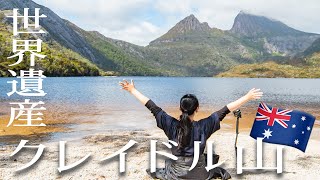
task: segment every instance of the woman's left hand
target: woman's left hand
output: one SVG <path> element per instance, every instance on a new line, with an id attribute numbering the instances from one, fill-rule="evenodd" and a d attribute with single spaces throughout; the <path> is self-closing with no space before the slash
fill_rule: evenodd
<path id="1" fill-rule="evenodd" d="M 250 90 L 245 96 L 248 100 L 252 100 L 259 99 L 263 96 L 263 92 L 259 89 L 256 89 L 254 88 Z"/>
<path id="2" fill-rule="evenodd" d="M 119 85 L 122 86 L 122 89 L 126 90 L 131 93 L 135 88 L 134 82 L 131 78 L 131 80 L 130 84 L 127 80 L 123 80 L 122 82 L 119 82 Z"/>

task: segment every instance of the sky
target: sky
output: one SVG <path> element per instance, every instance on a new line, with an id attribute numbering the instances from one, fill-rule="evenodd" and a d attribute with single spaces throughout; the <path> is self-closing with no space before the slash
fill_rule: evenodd
<path id="1" fill-rule="evenodd" d="M 172 27 L 181 20 L 193 13 L 201 22 L 207 22 L 212 27 L 227 30 L 231 28 L 235 17 L 240 11 L 244 11 L 253 14 L 269 17 L 283 22 L 293 28 L 307 32 L 320 33 L 320 0 L 33 0 L 37 3 L 48 7 L 61 17 L 70 21 L 82 28 L 86 30 L 96 30 L 108 37 L 122 40 L 139 45 L 144 46 L 148 45 L 148 43 L 164 34 Z"/>

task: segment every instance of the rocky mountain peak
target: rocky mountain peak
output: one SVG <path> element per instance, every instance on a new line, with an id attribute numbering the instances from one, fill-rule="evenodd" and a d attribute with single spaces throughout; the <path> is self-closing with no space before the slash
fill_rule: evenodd
<path id="1" fill-rule="evenodd" d="M 201 22 L 192 14 L 188 16 L 175 25 L 170 31 L 169 29 L 169 34 L 170 32 L 177 33 L 186 33 L 192 31 L 207 31 L 211 29 L 207 22 L 203 23 L 199 23 Z"/>
<path id="2" fill-rule="evenodd" d="M 157 44 L 165 42 L 165 43 L 170 42 L 178 41 L 183 40 L 185 35 L 191 33 L 195 33 L 202 34 L 211 31 L 211 28 L 206 21 L 202 23 L 192 14 L 183 19 L 179 22 L 173 27 L 165 34 L 159 38 L 149 43 L 152 44 Z"/>

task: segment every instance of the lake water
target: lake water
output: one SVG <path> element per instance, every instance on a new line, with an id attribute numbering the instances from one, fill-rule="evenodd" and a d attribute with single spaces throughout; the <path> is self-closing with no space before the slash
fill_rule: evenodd
<path id="1" fill-rule="evenodd" d="M 58 137 L 71 137 L 82 136 L 94 133 L 117 129 L 142 129 L 151 127 L 155 127 L 155 123 L 149 120 L 151 116 L 147 109 L 140 104 L 136 99 L 127 92 L 120 89 L 118 82 L 124 79 L 134 79 L 137 89 L 155 102 L 164 109 L 178 109 L 179 101 L 182 96 L 187 93 L 193 93 L 199 98 L 201 111 L 213 111 L 240 97 L 253 87 L 262 89 L 264 96 L 261 101 L 265 102 L 273 106 L 303 110 L 312 113 L 319 118 L 318 110 L 320 107 L 320 79 L 261 79 L 239 78 L 216 78 L 194 77 L 75 77 L 53 78 L 44 79 L 44 90 L 48 95 L 39 98 L 31 97 L 32 101 L 40 100 L 46 103 L 46 107 L 50 113 L 62 114 L 67 111 L 72 114 L 72 117 L 67 115 L 64 117 L 66 122 L 70 117 L 80 123 L 73 126 L 74 131 L 66 133 L 58 133 L 53 135 L 54 139 L 58 139 Z M 15 78 L 0 78 L 0 95 L 1 115 L 10 114 L 9 102 L 22 101 L 26 98 L 15 95 L 9 97 L 5 94 L 11 91 L 11 84 L 6 83 Z M 247 104 L 244 108 L 256 108 L 260 101 L 254 101 Z M 84 121 L 94 121 L 99 122 L 95 124 L 80 124 Z"/>

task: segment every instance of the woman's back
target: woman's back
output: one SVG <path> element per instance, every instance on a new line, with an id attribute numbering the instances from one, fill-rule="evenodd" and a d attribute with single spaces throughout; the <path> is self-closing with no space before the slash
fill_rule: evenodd
<path id="1" fill-rule="evenodd" d="M 172 154 L 178 156 L 193 156 L 195 151 L 194 146 L 195 141 L 200 141 L 200 149 L 199 147 L 200 154 L 203 154 L 205 147 L 207 139 L 216 131 L 220 129 L 220 121 L 230 112 L 226 105 L 225 107 L 213 113 L 209 117 L 196 121 L 192 121 L 192 124 L 190 134 L 190 140 L 188 145 L 184 147 L 180 148 L 174 145 L 172 149 Z M 145 106 L 152 112 L 156 119 L 157 125 L 160 128 L 164 131 L 169 140 L 174 140 L 172 141 L 178 142 L 178 130 L 179 122 L 180 121 L 169 115 L 159 107 L 150 99 Z"/>

